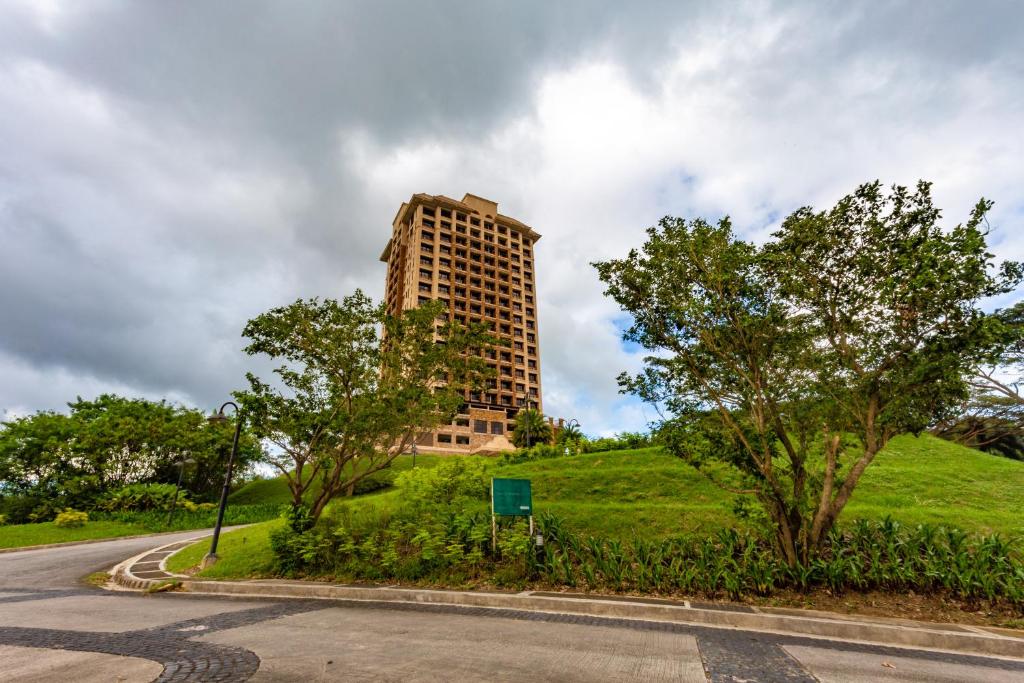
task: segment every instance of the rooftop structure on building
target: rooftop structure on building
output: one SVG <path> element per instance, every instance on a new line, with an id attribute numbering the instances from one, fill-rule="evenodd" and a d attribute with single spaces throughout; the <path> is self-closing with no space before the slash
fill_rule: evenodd
<path id="1" fill-rule="evenodd" d="M 417 443 L 422 452 L 471 454 L 510 450 L 515 416 L 523 406 L 542 410 L 534 246 L 541 236 L 526 224 L 498 212 L 498 203 L 467 193 L 461 201 L 440 195 L 416 194 L 400 206 L 393 222 L 392 235 L 379 259 L 387 264 L 385 301 L 389 313 L 396 314 L 435 298 L 447 305 L 450 318 L 465 324 L 481 321 L 489 326 L 493 335 L 506 341 L 508 346 L 490 346 L 481 351 L 496 374 L 484 392 L 465 392 L 465 407 L 451 424 L 421 436 Z"/>

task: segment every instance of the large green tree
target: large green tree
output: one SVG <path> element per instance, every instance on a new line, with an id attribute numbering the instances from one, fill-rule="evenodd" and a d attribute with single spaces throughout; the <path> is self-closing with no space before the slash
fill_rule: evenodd
<path id="1" fill-rule="evenodd" d="M 192 460 L 185 470 L 184 487 L 200 497 L 214 497 L 224 476 L 224 463 L 231 440 L 233 425 L 209 424 L 202 412 L 161 401 L 128 398 L 104 394 L 92 400 L 75 399 L 66 413 L 44 411 L 0 424 L 0 495 L 25 497 L 48 509 L 62 504 L 86 508 L 98 496 L 126 485 L 137 483 L 175 483 L 178 473 L 177 462 Z M 259 444 L 245 432 L 240 442 L 238 464 L 245 468 L 260 455 Z"/>
<path id="2" fill-rule="evenodd" d="M 1009 308 L 997 311 L 995 316 L 1002 324 L 1001 334 L 995 335 L 991 353 L 975 367 L 970 380 L 971 391 L 958 412 L 937 423 L 932 431 L 942 437 L 988 452 L 1024 461 L 1024 395 L 1020 392 L 1024 381 L 1024 302 L 1019 302 Z"/>
<path id="3" fill-rule="evenodd" d="M 481 389 L 489 371 L 478 350 L 493 340 L 481 324 L 467 327 L 448 321 L 440 302 L 431 302 L 397 316 L 389 315 L 360 291 L 341 300 L 323 299 L 300 300 L 286 306 L 275 308 L 249 321 L 242 334 L 250 340 L 246 353 L 266 355 L 282 364 L 274 370 L 277 380 L 271 384 L 249 373 L 249 389 L 236 393 L 244 415 L 258 435 L 272 444 L 267 461 L 286 477 L 295 510 L 306 510 L 298 525 L 315 521 L 332 498 L 352 487 L 358 480 L 388 466 L 400 453 L 406 452 L 418 436 L 450 421 L 464 402 L 464 391 Z"/>
<path id="4" fill-rule="evenodd" d="M 649 230 L 647 243 L 624 258 L 595 264 L 609 294 L 634 318 L 624 337 L 653 352 L 639 376 L 620 375 L 620 386 L 665 409 L 670 416 L 661 427 L 669 447 L 728 490 L 757 497 L 770 517 L 778 553 L 790 564 L 805 562 L 820 549 L 866 469 L 892 436 L 921 430 L 964 400 L 971 371 L 1001 335 L 1002 322 L 978 308 L 983 299 L 1013 290 L 1022 281 L 1021 265 L 1007 261 L 998 266 L 986 247 L 983 219 L 991 203 L 980 200 L 965 223 L 943 231 L 927 184 L 884 192 L 877 182 L 863 185 L 826 212 L 803 207 L 791 215 L 763 247 L 737 238 L 727 218 L 716 223 L 668 218 Z"/>

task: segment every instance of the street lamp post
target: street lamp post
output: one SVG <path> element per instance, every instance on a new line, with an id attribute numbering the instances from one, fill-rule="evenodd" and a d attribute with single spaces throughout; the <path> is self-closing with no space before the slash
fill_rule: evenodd
<path id="1" fill-rule="evenodd" d="M 418 451 L 416 442 L 414 441 L 412 445 L 411 451 L 412 455 L 412 467 L 415 468 L 417 451 Z"/>
<path id="2" fill-rule="evenodd" d="M 179 466 L 179 478 L 178 476 L 176 487 L 168 517 L 167 523 L 167 527 L 170 527 L 172 522 L 173 516 L 176 509 L 176 504 L 183 478 L 183 471 L 186 464 L 192 464 L 196 461 L 191 458 L 184 459 L 184 458 L 177 463 Z"/>
<path id="3" fill-rule="evenodd" d="M 525 418 L 526 428 L 526 447 L 528 450 L 531 446 L 531 433 L 530 429 L 531 416 L 529 415 L 531 400 L 528 392 L 524 392 L 524 402 L 526 414 Z"/>
<path id="4" fill-rule="evenodd" d="M 233 402 L 227 400 L 216 413 L 209 418 L 210 423 L 217 423 L 225 420 L 224 409 L 228 406 L 234 407 L 236 418 L 236 425 L 230 454 L 227 465 L 224 483 L 221 494 L 217 518 L 213 534 L 209 553 L 203 558 L 202 565 L 205 568 L 217 563 L 218 557 L 216 553 L 226 507 L 230 486 L 234 461 L 236 457 L 242 422 L 242 417 L 237 405 Z"/>

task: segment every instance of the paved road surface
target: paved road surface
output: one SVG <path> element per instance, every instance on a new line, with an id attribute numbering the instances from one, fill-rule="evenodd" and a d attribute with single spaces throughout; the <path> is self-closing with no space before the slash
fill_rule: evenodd
<path id="1" fill-rule="evenodd" d="M 485 609 L 418 605 L 371 608 L 318 601 L 257 601 L 170 594 L 148 596 L 108 592 L 83 586 L 78 579 L 152 547 L 193 536 L 194 532 L 154 539 L 133 539 L 0 555 L 0 681 L 56 681 L 300 681 L 335 680 L 378 681 L 708 681 L 728 683 L 763 681 L 798 683 L 1024 681 L 1024 662 L 878 647 L 797 637 L 644 622 L 604 621 L 592 617 L 518 613 L 513 619 Z"/>

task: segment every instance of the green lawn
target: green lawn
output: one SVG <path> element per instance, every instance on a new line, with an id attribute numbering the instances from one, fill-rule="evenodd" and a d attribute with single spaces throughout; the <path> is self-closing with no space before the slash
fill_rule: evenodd
<path id="1" fill-rule="evenodd" d="M 0 526 L 0 548 L 9 548 L 107 538 L 152 533 L 143 527 L 122 522 L 106 521 L 94 521 L 77 528 L 59 528 L 53 522 Z"/>
<path id="2" fill-rule="evenodd" d="M 273 556 L 269 544 L 269 535 L 272 530 L 284 524 L 284 519 L 276 519 L 224 534 L 220 538 L 218 545 L 219 562 L 201 574 L 209 578 L 245 578 L 271 572 L 273 567 Z M 206 538 L 171 556 L 167 561 L 166 565 L 171 572 L 180 572 L 198 565 L 210 548 L 210 539 Z"/>
<path id="3" fill-rule="evenodd" d="M 733 513 L 733 496 L 714 486 L 690 466 L 654 448 L 631 451 L 618 451 L 531 462 L 496 468 L 499 477 L 531 478 L 536 512 L 550 511 L 584 534 L 626 538 L 636 535 L 653 539 L 687 533 L 707 534 L 723 527 L 744 525 Z M 957 527 L 969 532 L 993 532 L 1024 537 L 1024 464 L 966 448 L 926 435 L 920 437 L 906 436 L 895 438 L 868 469 L 839 522 L 843 524 L 858 518 L 880 519 L 889 515 L 905 524 L 931 523 Z M 272 566 L 265 542 L 267 532 L 276 521 L 226 535 L 222 565 L 203 573 L 203 577 L 252 576 Z M 191 548 L 174 557 L 174 565 L 183 568 L 196 564 L 206 550 Z M 357 504 L 378 504 L 393 501 L 397 491 L 357 498 Z M 248 534 L 245 543 L 233 537 L 242 533 Z M 227 564 L 227 557 L 235 552 L 238 556 Z"/>
<path id="4" fill-rule="evenodd" d="M 229 502 L 235 504 L 247 504 L 266 503 L 289 504 L 291 500 L 291 495 L 286 480 L 282 475 L 274 478 L 257 480 L 247 484 L 231 494 Z M 402 455 L 392 462 L 388 469 L 393 473 L 412 468 L 412 456 Z M 425 455 L 416 455 L 416 467 L 432 467 L 445 456 Z M 312 495 L 319 491 L 319 486 L 313 486 Z"/>

